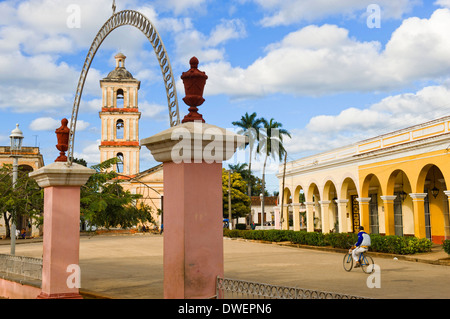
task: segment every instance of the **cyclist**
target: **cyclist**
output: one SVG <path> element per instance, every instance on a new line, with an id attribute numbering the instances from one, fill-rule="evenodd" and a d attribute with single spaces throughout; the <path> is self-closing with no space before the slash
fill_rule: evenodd
<path id="1" fill-rule="evenodd" d="M 358 239 L 357 243 L 353 246 L 351 250 L 353 259 L 356 263 L 354 268 L 360 267 L 359 258 L 360 254 L 366 252 L 371 244 L 371 240 L 369 235 L 365 232 L 364 233 L 364 228 L 365 227 L 361 226 L 359 228 Z"/>

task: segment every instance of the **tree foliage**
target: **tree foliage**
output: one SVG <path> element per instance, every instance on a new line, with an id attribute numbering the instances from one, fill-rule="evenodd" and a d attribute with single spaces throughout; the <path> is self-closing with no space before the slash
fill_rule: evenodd
<path id="1" fill-rule="evenodd" d="M 94 225 L 98 227 L 104 227 L 108 229 L 116 227 L 129 228 L 138 224 L 147 222 L 155 224 L 151 213 L 152 211 L 151 207 L 143 203 L 137 204 L 142 195 L 136 194 L 132 194 L 120 185 L 123 180 L 119 179 L 119 175 L 114 171 L 109 169 L 113 166 L 117 164 L 117 158 L 113 158 L 91 167 L 97 171 L 91 176 L 86 184 L 81 189 L 81 204 L 80 209 L 82 221 L 87 221 L 90 225 Z"/>
<path id="2" fill-rule="evenodd" d="M 42 224 L 43 220 L 43 191 L 38 185 L 35 180 L 29 177 L 27 171 L 18 170 L 18 177 L 15 185 L 13 185 L 13 170 L 12 165 L 5 164 L 0 169 L 0 213 L 4 216 L 6 231 L 6 237 L 10 237 L 10 225 L 12 220 L 17 221 L 19 216 L 31 220 L 38 226 Z"/>
<path id="3" fill-rule="evenodd" d="M 240 173 L 234 172 L 231 175 L 231 198 L 232 218 L 244 217 L 250 213 L 250 206 L 251 202 L 249 197 L 246 193 L 247 189 L 247 183 L 242 177 Z M 228 204 L 228 188 L 229 174 L 227 170 L 223 169 L 222 172 L 223 206 L 223 214 L 225 218 L 228 218 L 228 211 L 229 213 Z"/>

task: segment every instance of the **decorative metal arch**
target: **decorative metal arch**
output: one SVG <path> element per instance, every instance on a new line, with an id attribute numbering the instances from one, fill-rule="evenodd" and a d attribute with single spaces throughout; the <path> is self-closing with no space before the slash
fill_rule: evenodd
<path id="1" fill-rule="evenodd" d="M 68 153 L 68 164 L 72 166 L 76 124 L 79 107 L 84 86 L 87 75 L 94 57 L 101 44 L 110 33 L 118 27 L 126 25 L 133 26 L 140 30 L 148 39 L 151 43 L 160 65 L 164 81 L 167 96 L 170 121 L 170 126 L 175 126 L 179 124 L 180 120 L 178 102 L 176 90 L 176 85 L 167 52 L 159 34 L 149 19 L 139 12 L 132 10 L 124 10 L 112 15 L 101 28 L 93 41 L 87 56 L 79 79 L 75 97 L 70 125 L 70 133 Z"/>

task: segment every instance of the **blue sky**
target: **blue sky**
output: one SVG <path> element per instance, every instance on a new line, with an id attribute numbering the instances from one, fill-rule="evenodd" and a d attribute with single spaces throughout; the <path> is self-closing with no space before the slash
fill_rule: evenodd
<path id="1" fill-rule="evenodd" d="M 259 117 L 274 118 L 292 133 L 292 139 L 286 141 L 289 161 L 450 114 L 450 0 L 426 1 L 414 0 L 380 1 L 348 0 L 238 0 L 223 1 L 201 0 L 116 0 L 117 10 L 129 9 L 138 10 L 150 19 L 160 34 L 168 52 L 177 82 L 179 103 L 182 116 L 187 112 L 180 75 L 189 69 L 189 59 L 195 55 L 200 61 L 199 68 L 209 76 L 205 90 L 206 102 L 199 109 L 208 123 L 231 129 L 232 123 L 246 113 L 256 112 Z M 80 72 L 91 43 L 101 26 L 111 15 L 112 0 L 21 0 L 17 1 L 0 1 L 0 144 L 8 146 L 10 133 L 18 122 L 25 135 L 25 146 L 40 146 L 46 165 L 58 156 L 54 131 L 63 117 L 70 119 L 76 87 Z M 94 60 L 86 83 L 77 124 L 75 156 L 85 158 L 90 165 L 99 162 L 100 121 L 99 117 L 101 93 L 99 83 L 114 67 L 114 55 L 121 51 L 127 56 L 126 67 L 141 82 L 140 97 L 141 120 L 140 139 L 149 137 L 169 127 L 167 104 L 161 73 L 151 45 L 141 32 L 131 27 L 121 27 L 113 32 L 103 43 Z M 271 162 L 268 171 L 268 190 L 277 190 L 276 171 L 279 163 Z M 146 149 L 141 150 L 141 170 L 157 164 Z M 254 161 L 255 174 L 261 175 L 261 159 Z M 241 154 L 230 162 L 246 161 L 246 154 Z M 373 28 L 371 22 L 380 23 Z"/>

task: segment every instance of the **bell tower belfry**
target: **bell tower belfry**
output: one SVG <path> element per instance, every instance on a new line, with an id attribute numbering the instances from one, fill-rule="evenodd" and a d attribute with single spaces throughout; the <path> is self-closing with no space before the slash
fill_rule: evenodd
<path id="1" fill-rule="evenodd" d="M 121 162 L 117 164 L 114 170 L 123 175 L 130 176 L 137 174 L 140 170 L 139 163 L 140 154 L 139 131 L 139 121 L 141 114 L 138 108 L 138 91 L 140 88 L 140 81 L 134 79 L 132 75 L 125 67 L 125 62 L 126 56 L 120 53 L 115 56 L 116 66 L 114 70 L 110 72 L 106 78 L 100 80 L 100 86 L 102 90 L 102 109 L 100 115 L 102 129 L 100 150 L 101 162 L 115 157 L 119 158 Z"/>

